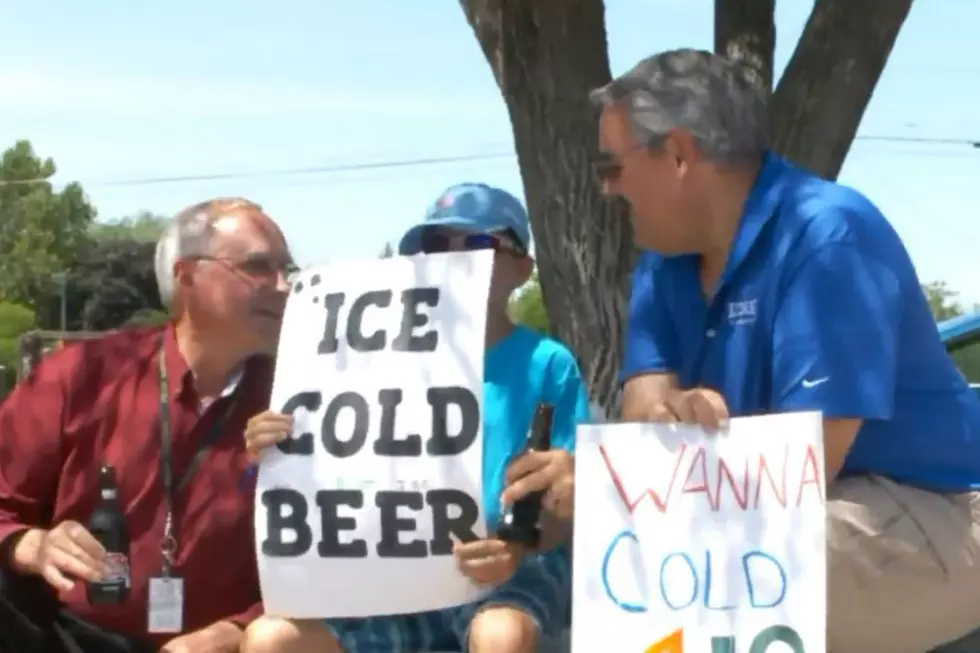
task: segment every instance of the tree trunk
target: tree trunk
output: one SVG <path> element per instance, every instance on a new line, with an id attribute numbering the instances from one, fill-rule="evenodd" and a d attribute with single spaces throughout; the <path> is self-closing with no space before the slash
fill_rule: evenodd
<path id="1" fill-rule="evenodd" d="M 714 0 L 714 51 L 735 60 L 741 60 L 759 74 L 761 83 L 767 90 L 771 92 L 773 81 L 773 56 L 776 34 L 774 19 L 775 0 Z"/>
<path id="2" fill-rule="evenodd" d="M 587 92 L 610 81 L 602 0 L 459 0 L 497 80 L 509 112 L 531 220 L 544 300 L 556 335 L 576 351 L 595 400 L 612 416 L 618 411 L 618 372 L 622 351 L 622 336 L 634 250 L 627 206 L 604 199 L 591 171 L 590 157 L 597 147 L 597 114 L 588 101 Z M 818 0 L 772 101 L 775 149 L 805 166 L 832 179 L 837 174 L 912 0 Z M 773 0 L 716 0 L 716 49 L 744 60 L 772 84 Z"/>
<path id="3" fill-rule="evenodd" d="M 912 0 L 817 0 L 792 57 L 776 89 L 772 103 L 772 129 L 774 149 L 788 158 L 829 179 L 836 178 L 852 143 L 865 110 L 912 4 Z"/>
<path id="4" fill-rule="evenodd" d="M 556 336 L 571 347 L 580 360 L 594 401 L 608 410 L 618 404 L 618 372 L 622 351 L 622 329 L 633 259 L 632 231 L 625 203 L 605 200 L 592 173 L 591 159 L 598 147 L 597 114 L 587 97 L 589 91 L 610 81 L 602 0 L 461 0 L 462 6 L 492 68 L 509 112 L 531 221 L 543 297 Z"/>

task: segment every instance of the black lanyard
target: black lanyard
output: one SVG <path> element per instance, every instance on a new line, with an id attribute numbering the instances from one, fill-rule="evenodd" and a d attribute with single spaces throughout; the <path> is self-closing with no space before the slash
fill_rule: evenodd
<path id="1" fill-rule="evenodd" d="M 169 577 L 178 545 L 174 530 L 174 507 L 176 495 L 184 489 L 196 473 L 209 450 L 220 438 L 237 402 L 231 400 L 223 412 L 212 424 L 210 429 L 199 445 L 184 472 L 179 479 L 175 479 L 173 467 L 170 396 L 164 346 L 162 342 L 159 351 L 160 422 L 161 472 L 164 488 L 164 496 L 166 512 L 163 541 L 161 547 L 164 574 Z"/>

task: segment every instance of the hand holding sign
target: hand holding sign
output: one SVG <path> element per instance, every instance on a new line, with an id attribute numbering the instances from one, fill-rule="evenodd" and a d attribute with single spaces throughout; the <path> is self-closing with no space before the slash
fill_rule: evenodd
<path id="1" fill-rule="evenodd" d="M 666 396 L 665 407 L 674 420 L 691 425 L 699 425 L 709 432 L 715 431 L 721 428 L 727 428 L 729 419 L 729 412 L 724 398 L 716 391 L 706 388 L 697 388 L 689 390 L 669 392 Z"/>
<path id="2" fill-rule="evenodd" d="M 257 460 L 261 452 L 285 440 L 289 435 L 293 427 L 294 419 L 292 415 L 286 415 L 271 411 L 267 411 L 253 417 L 248 421 L 245 432 L 246 450 L 253 459 Z"/>

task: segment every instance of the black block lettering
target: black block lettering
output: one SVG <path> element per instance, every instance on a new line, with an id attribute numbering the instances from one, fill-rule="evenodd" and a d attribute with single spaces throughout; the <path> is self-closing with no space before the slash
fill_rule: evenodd
<path id="1" fill-rule="evenodd" d="M 415 331 L 429 323 L 429 316 L 419 310 L 423 305 L 432 308 L 437 306 L 440 300 L 440 289 L 436 287 L 411 288 L 402 292 L 401 299 L 403 307 L 401 329 L 398 335 L 392 342 L 392 349 L 396 351 L 423 352 L 433 352 L 437 349 L 439 335 L 437 330 L 430 329 L 418 336 Z"/>
<path id="2" fill-rule="evenodd" d="M 343 458 L 356 454 L 365 444 L 368 432 L 370 414 L 368 404 L 362 396 L 351 390 L 337 395 L 332 399 L 325 412 L 322 423 L 321 438 L 326 451 L 334 457 Z M 338 439 L 336 429 L 339 412 L 345 408 L 354 410 L 355 422 L 351 438 L 345 441 Z"/>
<path id="3" fill-rule="evenodd" d="M 321 524 L 321 539 L 317 547 L 317 554 L 323 558 L 364 558 L 368 556 L 367 543 L 362 539 L 355 539 L 349 542 L 340 542 L 341 531 L 354 531 L 357 526 L 356 518 L 348 516 L 342 518 L 339 514 L 339 506 L 346 506 L 356 509 L 362 508 L 364 503 L 363 491 L 355 490 L 321 490 L 316 493 L 316 502 L 319 508 Z"/>
<path id="4" fill-rule="evenodd" d="M 354 351 L 366 353 L 384 350 L 386 343 L 386 333 L 382 328 L 369 335 L 363 333 L 363 320 L 365 311 L 372 306 L 384 309 L 390 306 L 393 294 L 391 290 L 379 290 L 366 292 L 355 299 L 351 306 L 348 318 L 346 334 L 347 340 L 350 346 Z"/>
<path id="5" fill-rule="evenodd" d="M 261 502 L 267 513 L 267 534 L 261 545 L 261 550 L 264 555 L 272 557 L 294 557 L 304 555 L 312 545 L 312 531 L 307 522 L 308 508 L 305 497 L 297 491 L 285 487 L 263 491 L 261 498 Z M 288 542 L 284 536 L 287 531 L 295 532 L 295 538 Z"/>
<path id="6" fill-rule="evenodd" d="M 453 489 L 430 490 L 426 494 L 426 502 L 431 507 L 433 524 L 433 538 L 430 542 L 430 555 L 451 555 L 453 547 L 453 535 L 459 541 L 466 543 L 478 539 L 474 529 L 479 516 L 479 509 L 475 500 L 464 492 Z M 452 507 L 457 514 L 451 517 L 450 513 Z"/>
<path id="7" fill-rule="evenodd" d="M 480 421 L 479 403 L 477 397 L 467 388 L 455 386 L 454 387 L 430 388 L 427 392 L 427 399 L 432 409 L 432 434 L 426 445 L 426 453 L 432 456 L 448 456 L 457 455 L 467 450 L 474 442 L 479 429 Z M 461 428 L 458 434 L 452 435 L 448 434 L 448 411 L 451 404 L 457 405 L 461 413 Z"/>
<path id="8" fill-rule="evenodd" d="M 292 416 L 297 410 L 302 409 L 311 412 L 318 410 L 322 403 L 322 393 L 313 391 L 299 393 L 290 398 L 281 409 L 281 413 Z M 284 454 L 303 455 L 312 455 L 314 450 L 313 433 L 305 432 L 296 436 L 288 438 L 276 444 L 277 448 Z"/>
<path id="9" fill-rule="evenodd" d="M 396 389 L 383 389 L 379 391 L 378 399 L 381 406 L 381 415 L 379 429 L 379 435 L 373 445 L 374 452 L 381 456 L 404 457 L 420 457 L 422 453 L 422 439 L 420 434 L 410 434 L 401 439 L 396 439 L 395 434 L 397 407 L 401 404 L 403 397 L 403 390 L 395 388 Z"/>
<path id="10" fill-rule="evenodd" d="M 398 511 L 400 507 L 408 508 L 417 513 L 425 507 L 422 492 L 378 491 L 374 502 L 380 510 L 381 528 L 381 538 L 376 548 L 378 557 L 399 558 L 424 558 L 428 554 L 425 540 L 416 538 L 406 542 L 401 542 L 400 533 L 414 533 L 418 527 L 416 517 L 398 517 Z"/>
<path id="11" fill-rule="evenodd" d="M 323 337 L 318 346 L 318 354 L 333 354 L 337 352 L 339 347 L 338 336 L 338 330 L 340 311 L 346 300 L 345 293 L 329 293 L 324 298 L 324 307 L 326 314 L 324 326 Z"/>

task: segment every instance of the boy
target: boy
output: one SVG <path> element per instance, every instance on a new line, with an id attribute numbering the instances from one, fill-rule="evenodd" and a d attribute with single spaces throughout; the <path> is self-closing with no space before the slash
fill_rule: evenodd
<path id="1" fill-rule="evenodd" d="M 534 263 L 529 254 L 530 235 L 527 215 L 520 202 L 506 191 L 480 184 L 462 184 L 448 189 L 429 210 L 425 221 L 406 232 L 398 247 L 400 255 L 493 249 L 495 256 L 488 303 L 484 381 L 484 500 L 491 538 L 457 546 L 455 552 L 461 571 L 480 583 L 495 587 L 481 602 L 420 614 L 320 621 L 290 621 L 265 617 L 249 627 L 243 649 L 246 653 L 416 653 L 451 650 L 479 653 L 531 653 L 560 633 L 565 624 L 571 592 L 570 562 L 562 544 L 569 530 L 545 513 L 546 531 L 539 551 L 529 551 L 494 538 L 492 533 L 500 517 L 500 498 L 507 483 L 508 465 L 523 449 L 533 415 L 540 401 L 554 405 L 551 468 L 570 478 L 576 424 L 589 419 L 589 403 L 577 364 L 571 352 L 560 343 L 512 323 L 507 313 L 510 296 L 530 278 Z M 253 419 L 246 432 L 247 447 L 256 452 L 287 436 L 292 418 L 266 413 Z M 557 545 L 554 551 L 540 552 Z"/>

